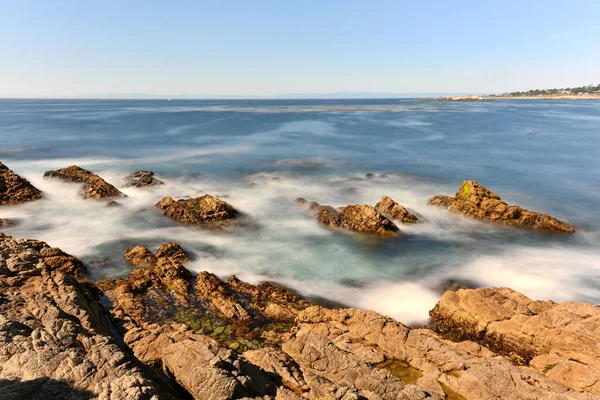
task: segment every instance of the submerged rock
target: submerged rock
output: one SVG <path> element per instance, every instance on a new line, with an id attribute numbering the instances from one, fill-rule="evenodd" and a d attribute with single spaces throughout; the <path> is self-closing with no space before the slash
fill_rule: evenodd
<path id="1" fill-rule="evenodd" d="M 154 177 L 155 173 L 151 171 L 137 171 L 125 177 L 124 180 L 123 187 L 143 187 L 163 185 L 164 182 Z"/>
<path id="2" fill-rule="evenodd" d="M 13 221 L 8 219 L 0 218 L 0 228 L 5 227 L 7 227 L 13 225 L 14 223 Z"/>
<path id="3" fill-rule="evenodd" d="M 490 191 L 475 181 L 464 181 L 460 188 L 453 198 L 448 196 L 434 196 L 429 201 L 429 205 L 447 207 L 450 211 L 463 214 L 477 219 L 481 219 L 510 225 L 542 230 L 553 233 L 572 233 L 576 231 L 576 226 L 566 223 L 546 214 L 530 211 L 517 206 L 510 206 L 506 202 L 502 201 L 498 195 Z"/>
<path id="4" fill-rule="evenodd" d="M 207 194 L 201 197 L 195 198 L 175 200 L 170 197 L 165 197 L 155 205 L 156 208 L 163 211 L 165 215 L 173 219 L 187 224 L 202 225 L 209 225 L 218 226 L 219 224 L 233 220 L 241 216 L 241 213 L 232 206 L 224 201 Z"/>
<path id="5" fill-rule="evenodd" d="M 27 180 L 16 174 L 0 161 L 0 206 L 11 205 L 27 202 L 40 199 L 43 197 L 42 192 L 36 188 Z"/>
<path id="6" fill-rule="evenodd" d="M 126 195 L 121 192 L 115 187 L 105 181 L 99 176 L 89 171 L 74 165 L 69 167 L 53 171 L 47 171 L 44 175 L 45 178 L 57 178 L 63 181 L 68 182 L 81 183 L 81 193 L 84 198 L 99 199 L 114 197 L 126 197 Z"/>
<path id="7" fill-rule="evenodd" d="M 415 214 L 408 211 L 405 207 L 386 196 L 383 196 L 381 200 L 375 205 L 375 209 L 381 213 L 385 215 L 389 215 L 390 217 L 403 223 L 416 223 L 421 221 Z"/>
<path id="8" fill-rule="evenodd" d="M 471 290 L 460 290 L 456 292 L 447 292 L 430 313 L 433 327 L 439 332 L 455 340 L 472 340 L 508 357 L 518 364 L 527 365 L 554 380 L 574 390 L 600 394 L 600 307 L 580 302 L 570 302 L 559 304 L 552 301 L 534 301 L 519 293 L 507 288 L 482 288 Z"/>

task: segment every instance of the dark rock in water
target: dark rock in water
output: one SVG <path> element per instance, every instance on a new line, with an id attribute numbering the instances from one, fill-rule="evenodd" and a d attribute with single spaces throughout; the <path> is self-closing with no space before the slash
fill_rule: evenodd
<path id="1" fill-rule="evenodd" d="M 375 205 L 375 209 L 385 215 L 387 215 L 394 219 L 402 222 L 403 223 L 416 223 L 421 221 L 416 215 L 408 211 L 405 207 L 386 196 L 383 196 L 380 202 Z"/>
<path id="2" fill-rule="evenodd" d="M 233 220 L 241 216 L 241 213 L 232 206 L 224 201 L 207 194 L 201 197 L 186 199 L 181 199 L 177 201 L 170 197 L 165 197 L 155 205 L 156 208 L 163 211 L 165 215 L 173 219 L 184 223 L 198 225 L 211 225 L 216 227 L 220 224 Z"/>
<path id="3" fill-rule="evenodd" d="M 89 171 L 74 165 L 69 167 L 53 171 L 47 171 L 43 176 L 47 178 L 57 178 L 63 181 L 68 182 L 81 183 L 81 193 L 84 198 L 99 199 L 114 197 L 126 197 L 126 195 L 121 192 L 115 187 L 105 181 L 99 176 Z"/>
<path id="4" fill-rule="evenodd" d="M 303 205 L 307 204 L 307 200 L 303 198 L 299 198 L 301 197 L 294 199 L 294 203 L 295 203 L 299 205 Z"/>
<path id="5" fill-rule="evenodd" d="M 138 171 L 131 174 L 124 178 L 123 187 L 144 187 L 162 185 L 164 184 L 164 182 L 154 177 L 155 173 L 151 171 Z"/>
<path id="6" fill-rule="evenodd" d="M 11 226 L 15 223 L 12 220 L 0 218 L 0 228 L 5 227 Z"/>
<path id="7" fill-rule="evenodd" d="M 432 197 L 427 201 L 429 205 L 441 207 L 448 208 L 452 205 L 453 201 L 453 196 L 437 195 Z"/>
<path id="8" fill-rule="evenodd" d="M 566 223 L 546 214 L 530 211 L 518 206 L 510 206 L 506 202 L 502 201 L 498 195 L 490 191 L 475 181 L 464 181 L 460 188 L 453 198 L 446 196 L 434 196 L 429 200 L 429 204 L 439 206 L 448 207 L 450 211 L 463 214 L 471 217 L 509 225 L 541 230 L 553 233 L 573 233 L 577 228 L 576 226 Z"/>
<path id="9" fill-rule="evenodd" d="M 436 285 L 433 289 L 437 292 L 442 295 L 448 291 L 457 291 L 463 289 L 475 289 L 481 286 L 474 282 L 467 279 L 460 279 L 450 278 L 443 281 Z"/>
<path id="10" fill-rule="evenodd" d="M 375 175 L 372 173 L 368 173 L 364 176 L 368 179 L 372 179 L 375 178 Z"/>
<path id="11" fill-rule="evenodd" d="M 16 174 L 6 166 L 0 162 L 0 206 L 17 204 L 40 199 L 43 197 L 42 192 L 36 188 L 27 180 Z"/>
<path id="12" fill-rule="evenodd" d="M 108 202 L 107 202 L 105 207 L 108 208 L 118 208 L 123 206 L 118 202 L 113 200 L 112 200 Z"/>

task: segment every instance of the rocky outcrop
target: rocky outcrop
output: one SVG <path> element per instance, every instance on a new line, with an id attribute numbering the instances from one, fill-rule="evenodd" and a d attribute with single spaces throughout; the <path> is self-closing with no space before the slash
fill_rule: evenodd
<path id="1" fill-rule="evenodd" d="M 568 302 L 560 304 L 550 301 L 534 301 L 508 288 L 482 288 L 473 290 L 462 290 L 446 293 L 431 312 L 432 324 L 436 330 L 457 340 L 472 340 L 482 344 L 493 350 L 510 358 L 517 364 L 529 366 L 558 382 L 575 390 L 600 394 L 600 307 L 585 303 Z"/>
<path id="2" fill-rule="evenodd" d="M 422 221 L 415 214 L 410 212 L 405 207 L 386 196 L 383 196 L 381 200 L 375 205 L 375 209 L 384 215 L 388 216 L 403 223 L 413 224 Z"/>
<path id="3" fill-rule="evenodd" d="M 231 205 L 222 200 L 207 194 L 201 197 L 195 198 L 175 200 L 170 197 L 166 197 L 157 203 L 155 207 L 163 212 L 167 216 L 182 223 L 207 226 L 212 227 L 218 227 L 225 223 L 237 219 L 242 215 Z"/>
<path id="4" fill-rule="evenodd" d="M 0 162 L 0 206 L 11 205 L 27 202 L 40 199 L 43 197 L 42 192 L 36 188 L 27 180 L 16 174 L 6 166 Z"/>
<path id="5" fill-rule="evenodd" d="M 0 234 L 0 394 L 4 395 L 12 386 L 12 393 L 25 395 L 42 382 L 47 383 L 33 398 L 46 394 L 52 398 L 69 398 L 68 394 L 82 398 L 114 399 L 118 398 L 139 399 L 177 398 L 177 392 L 165 377 L 148 373 L 142 365 L 120 348 L 111 331 L 94 286 L 72 277 L 83 273 L 83 265 L 72 257 L 39 241 L 16 239 Z M 5 381 L 13 382 L 5 387 Z"/>
<path id="6" fill-rule="evenodd" d="M 99 176 L 89 171 L 74 165 L 69 167 L 52 171 L 48 171 L 44 173 L 44 178 L 56 178 L 66 182 L 81 183 L 81 194 L 84 198 L 101 199 L 115 197 L 126 197 L 126 195 L 121 192 L 115 187 L 105 181 Z"/>
<path id="7" fill-rule="evenodd" d="M 447 292 L 431 313 L 432 325 L 439 333 L 427 328 L 411 328 L 371 311 L 344 308 L 328 309 L 305 300 L 281 286 L 270 283 L 251 285 L 231 276 L 226 282 L 205 271 L 194 277 L 183 265 L 190 257 L 176 242 L 165 243 L 154 253 L 140 246 L 126 250 L 127 261 L 137 266 L 127 279 L 107 280 L 94 284 L 77 277 L 84 273 L 83 263 L 41 241 L 16 239 L 0 234 L 0 396 L 26 398 L 36 390 L 52 399 L 55 393 L 81 398 L 120 399 L 173 399 L 177 398 L 269 400 L 450 399 L 512 399 L 591 400 L 599 397 L 598 376 L 600 309 L 589 304 L 533 301 L 509 289 L 481 289 Z M 111 304 L 107 314 L 99 302 L 102 290 L 104 304 Z"/>
<path id="8" fill-rule="evenodd" d="M 155 178 L 155 173 L 151 171 L 137 171 L 131 174 L 130 174 L 123 179 L 123 187 L 149 187 L 161 185 L 165 183 L 161 180 Z"/>
<path id="9" fill-rule="evenodd" d="M 338 210 L 330 206 L 324 205 L 314 202 L 307 202 L 305 199 L 297 198 L 294 203 L 304 206 L 308 206 L 312 213 L 314 218 L 322 225 L 332 228 L 341 228 L 353 231 L 381 236 L 395 236 L 401 232 L 394 223 L 370 205 L 349 205 Z"/>
<path id="10" fill-rule="evenodd" d="M 498 195 L 490 191 L 475 181 L 464 181 L 458 191 L 453 198 L 439 195 L 433 197 L 429 200 L 429 204 L 437 206 L 447 207 L 450 211 L 463 214 L 478 219 L 487 220 L 514 226 L 536 229 L 553 233 L 572 233 L 576 230 L 575 226 L 559 220 L 549 215 L 531 211 L 522 208 L 518 206 L 510 206 L 506 202 L 502 201 Z"/>

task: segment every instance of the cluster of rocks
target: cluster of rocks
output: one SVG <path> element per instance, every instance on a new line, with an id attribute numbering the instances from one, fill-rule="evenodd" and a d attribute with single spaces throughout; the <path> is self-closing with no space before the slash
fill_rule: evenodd
<path id="1" fill-rule="evenodd" d="M 526 228 L 537 229 L 553 233 L 572 233 L 576 230 L 575 226 L 564 222 L 546 214 L 530 211 L 517 206 L 512 206 L 501 200 L 499 196 L 476 182 L 471 180 L 464 181 L 454 197 L 441 195 L 437 195 L 431 198 L 428 203 L 432 205 L 446 208 L 453 212 L 462 214 L 473 218 Z"/>
<path id="2" fill-rule="evenodd" d="M 90 282 L 82 278 L 85 267 L 78 260 L 39 241 L 18 239 L 0 234 L 0 398 L 25 398 L 34 390 L 50 399 L 57 393 L 69 398 L 132 399 L 259 399 L 263 400 L 358 399 L 396 400 L 401 399 L 595 399 L 600 395 L 600 308 L 586 303 L 562 303 L 534 301 L 506 288 L 448 291 L 431 312 L 432 328 L 410 328 L 392 319 L 370 311 L 347 308 L 324 308 L 274 284 L 249 285 L 232 276 L 225 282 L 205 271 L 194 277 L 184 266 L 190 257 L 182 247 L 172 242 L 163 245 L 154 253 L 141 245 L 127 250 L 124 258 L 135 267 L 127 279 Z"/>
<path id="3" fill-rule="evenodd" d="M 381 236 L 397 236 L 401 231 L 391 219 L 404 223 L 414 223 L 422 221 L 417 216 L 387 196 L 383 196 L 382 200 L 373 207 L 369 205 L 350 205 L 336 209 L 330 206 L 320 204 L 316 202 L 309 202 L 303 198 L 297 198 L 295 201 L 296 204 L 307 206 L 311 211 L 316 220 L 321 224 L 333 228 L 341 228 L 353 231 Z"/>
<path id="4" fill-rule="evenodd" d="M 164 183 L 163 181 L 156 178 L 154 172 L 150 171 L 137 171 L 125 177 L 124 180 L 123 187 L 145 187 L 163 185 Z"/>

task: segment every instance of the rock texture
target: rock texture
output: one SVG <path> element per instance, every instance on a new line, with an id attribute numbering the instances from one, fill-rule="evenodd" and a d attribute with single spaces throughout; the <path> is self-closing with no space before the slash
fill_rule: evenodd
<path id="1" fill-rule="evenodd" d="M 222 200 L 207 194 L 199 198 L 181 199 L 176 201 L 170 197 L 166 197 L 157 203 L 155 207 L 163 211 L 166 216 L 183 223 L 197 225 L 217 227 L 225 223 L 241 217 L 241 213 L 231 205 Z"/>
<path id="2" fill-rule="evenodd" d="M 383 196 L 381 200 L 375 205 L 375 209 L 381 213 L 403 223 L 410 223 L 408 224 L 416 223 L 421 221 L 415 214 L 408 211 L 405 207 L 386 196 Z"/>
<path id="3" fill-rule="evenodd" d="M 510 206 L 506 202 L 502 201 L 498 195 L 490 191 L 475 181 L 464 181 L 454 197 L 436 195 L 429 200 L 429 204 L 437 206 L 447 207 L 450 211 L 463 214 L 474 218 L 492 221 L 509 225 L 542 230 L 553 233 L 572 233 L 576 230 L 575 226 L 559 220 L 549 215 L 531 211 L 522 208 L 518 206 Z"/>
<path id="4" fill-rule="evenodd" d="M 42 192 L 36 188 L 27 180 L 19 176 L 2 163 L 0 161 L 0 206 L 17 204 L 43 198 Z"/>
<path id="5" fill-rule="evenodd" d="M 0 394 L 4 399 L 33 393 L 34 398 L 158 399 L 159 385 L 163 394 L 162 398 L 177 399 L 177 394 L 166 379 L 146 372 L 144 367 L 123 350 L 113 336 L 93 285 L 79 281 L 73 275 L 83 274 L 83 264 L 72 257 L 39 241 L 16 239 L 0 234 Z"/>
<path id="6" fill-rule="evenodd" d="M 510 399 L 590 400 L 600 398 L 598 380 L 600 309 L 589 304 L 533 301 L 509 289 L 469 289 L 446 293 L 431 313 L 433 329 L 410 327 L 371 311 L 343 308 L 330 309 L 314 304 L 275 284 L 250 285 L 232 276 L 226 282 L 205 271 L 194 277 L 183 265 L 189 258 L 185 250 L 175 242 L 165 243 L 154 253 L 140 245 L 127 250 L 124 257 L 136 267 L 127 279 L 107 280 L 94 283 L 81 279 L 85 266 L 71 256 L 40 241 L 17 239 L 0 234 L 0 397 L 10 399 L 30 398 L 171 399 L 321 400 Z M 106 311 L 100 303 L 100 294 L 109 307 Z"/>
<path id="7" fill-rule="evenodd" d="M 482 288 L 473 290 L 462 290 L 446 293 L 431 313 L 433 327 L 440 332 L 456 339 L 469 339 L 485 345 L 498 353 L 511 358 L 515 363 L 529 366 L 558 382 L 575 390 L 600 394 L 600 307 L 585 303 L 568 302 L 560 304 L 550 301 L 534 301 L 508 288 Z"/>
<path id="8" fill-rule="evenodd" d="M 315 202 L 308 202 L 304 199 L 298 198 L 295 203 L 303 206 L 307 205 L 312 212 L 314 217 L 320 224 L 333 228 L 341 228 L 353 231 L 381 236 L 395 236 L 399 234 L 400 230 L 393 222 L 371 206 L 367 205 L 349 205 L 338 210 L 330 206 L 322 205 Z"/>
<path id="9" fill-rule="evenodd" d="M 124 179 L 123 187 L 148 187 L 162 185 L 165 183 L 155 177 L 155 173 L 151 171 L 137 171 L 128 175 Z"/>
<path id="10" fill-rule="evenodd" d="M 44 177 L 49 178 L 56 178 L 68 182 L 81 183 L 81 193 L 84 198 L 101 199 L 115 197 L 127 197 L 115 187 L 105 181 L 99 176 L 89 171 L 74 165 L 69 167 L 53 171 L 49 171 L 45 172 Z"/>

